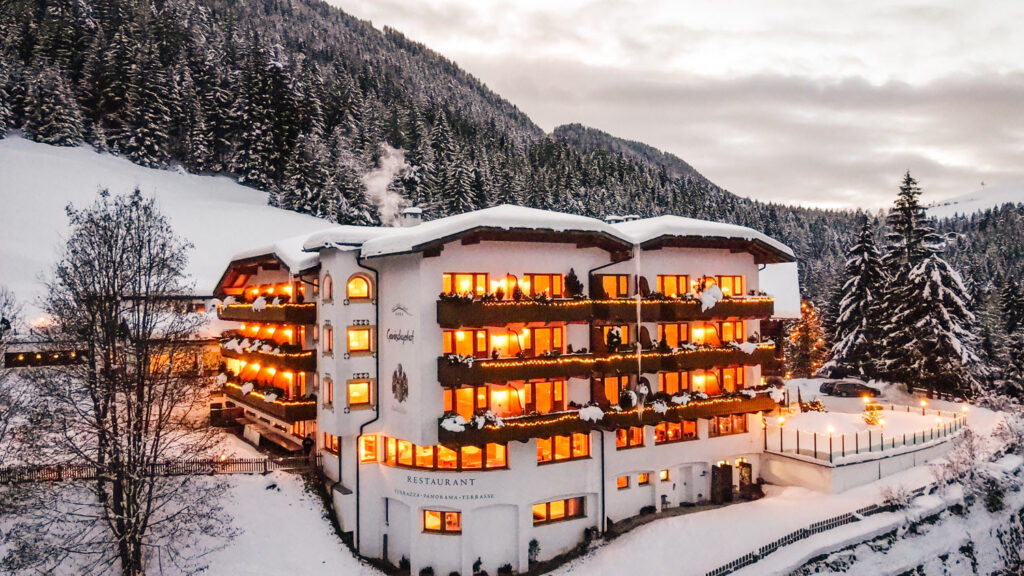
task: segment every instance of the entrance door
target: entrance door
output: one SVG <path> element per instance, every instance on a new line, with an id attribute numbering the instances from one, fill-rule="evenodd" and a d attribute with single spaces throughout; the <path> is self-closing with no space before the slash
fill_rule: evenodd
<path id="1" fill-rule="evenodd" d="M 732 466 L 727 464 L 720 464 L 712 467 L 712 504 L 719 504 L 732 502 L 733 474 Z"/>

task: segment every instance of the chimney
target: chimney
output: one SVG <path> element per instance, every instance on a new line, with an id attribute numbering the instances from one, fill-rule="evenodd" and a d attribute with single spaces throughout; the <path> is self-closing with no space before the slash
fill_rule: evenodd
<path id="1" fill-rule="evenodd" d="M 604 218 L 605 222 L 609 224 L 616 224 L 624 221 L 623 217 L 616 215 L 606 215 Z"/>
<path id="2" fill-rule="evenodd" d="M 640 219 L 639 215 L 634 214 L 630 214 L 621 217 L 621 221 L 624 222 L 628 222 L 635 221 Z"/>
<path id="3" fill-rule="evenodd" d="M 401 214 L 401 227 L 410 227 L 418 225 L 422 223 L 422 209 L 415 207 L 408 207 L 403 210 Z"/>

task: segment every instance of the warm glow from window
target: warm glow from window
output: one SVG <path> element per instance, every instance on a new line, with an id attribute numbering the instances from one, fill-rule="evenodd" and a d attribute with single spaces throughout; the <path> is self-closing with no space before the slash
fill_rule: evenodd
<path id="1" fill-rule="evenodd" d="M 657 275 L 657 291 L 669 297 L 679 297 L 689 292 L 689 281 L 687 275 Z"/>
<path id="2" fill-rule="evenodd" d="M 629 297 L 629 275 L 600 275 L 601 286 L 606 296 L 611 299 L 622 298 Z"/>
<path id="3" fill-rule="evenodd" d="M 348 383 L 348 406 L 370 405 L 370 400 L 371 380 L 353 380 Z"/>
<path id="4" fill-rule="evenodd" d="M 658 325 L 658 338 L 659 342 L 665 342 L 671 348 L 677 348 L 683 343 L 689 341 L 689 325 L 686 323 L 664 323 Z"/>
<path id="5" fill-rule="evenodd" d="M 665 469 L 659 472 L 659 477 L 660 481 L 665 482 L 670 480 L 670 475 L 669 470 Z"/>
<path id="6" fill-rule="evenodd" d="M 329 434 L 325 432 L 323 435 L 324 439 L 324 450 L 334 455 L 338 455 L 339 451 L 339 437 Z"/>
<path id="7" fill-rule="evenodd" d="M 740 296 L 744 294 L 744 276 L 718 276 L 717 281 L 720 288 L 725 296 Z"/>
<path id="8" fill-rule="evenodd" d="M 583 497 L 571 498 L 536 504 L 532 507 L 534 526 L 538 525 L 561 520 L 566 520 L 583 517 L 585 516 Z"/>
<path id="9" fill-rule="evenodd" d="M 348 282 L 346 288 L 347 298 L 352 299 L 366 299 L 370 298 L 370 284 L 367 278 L 360 276 L 353 276 Z"/>
<path id="10" fill-rule="evenodd" d="M 328 302 L 333 301 L 333 281 L 330 275 L 328 274 L 324 276 L 322 283 L 322 288 L 321 292 L 323 301 Z"/>
<path id="11" fill-rule="evenodd" d="M 618 489 L 625 489 L 629 488 L 630 484 L 630 476 L 619 476 L 616 481 Z"/>
<path id="12" fill-rule="evenodd" d="M 563 296 L 563 278 L 561 274 L 535 274 L 532 273 L 524 275 L 523 280 L 519 283 L 523 293 L 533 296 L 544 294 L 548 296 L 558 298 Z"/>
<path id="13" fill-rule="evenodd" d="M 333 353 L 334 344 L 333 339 L 333 328 L 329 325 L 325 325 L 323 329 L 323 348 L 324 352 L 328 354 Z"/>
<path id="14" fill-rule="evenodd" d="M 348 330 L 348 348 L 349 352 L 367 352 L 371 351 L 371 328 L 351 327 Z"/>
<path id="15" fill-rule="evenodd" d="M 359 457 L 361 463 L 374 462 L 378 460 L 378 437 L 375 435 L 364 435 L 359 437 Z"/>
<path id="16" fill-rule="evenodd" d="M 424 510 L 424 532 L 450 533 L 455 534 L 461 533 L 461 513 L 455 512 Z"/>
<path id="17" fill-rule="evenodd" d="M 325 377 L 322 382 L 323 392 L 323 403 L 325 407 L 333 405 L 334 400 L 334 396 L 333 379 Z"/>
<path id="18" fill-rule="evenodd" d="M 444 273 L 442 277 L 442 291 L 446 294 L 473 294 L 480 296 L 487 293 L 488 277 L 487 273 Z"/>
<path id="19" fill-rule="evenodd" d="M 644 445 L 644 429 L 641 427 L 631 427 L 628 429 L 620 429 L 616 430 L 616 445 L 619 449 L 636 447 L 640 447 Z"/>
<path id="20" fill-rule="evenodd" d="M 639 473 L 638 476 L 638 485 L 648 485 L 650 482 L 650 473 Z"/>
<path id="21" fill-rule="evenodd" d="M 590 457 L 590 439 L 589 434 L 577 433 L 570 436 L 558 436 L 537 439 L 537 463 L 557 462 Z"/>
<path id="22" fill-rule="evenodd" d="M 445 330 L 442 335 L 443 349 L 443 354 L 456 354 L 464 356 L 472 356 L 485 359 L 488 355 L 487 338 L 487 330 Z"/>

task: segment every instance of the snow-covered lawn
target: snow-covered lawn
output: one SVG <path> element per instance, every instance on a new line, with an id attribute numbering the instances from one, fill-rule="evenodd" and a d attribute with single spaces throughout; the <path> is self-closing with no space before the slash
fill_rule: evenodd
<path id="1" fill-rule="evenodd" d="M 230 499 L 226 506 L 235 527 L 242 531 L 224 548 L 209 556 L 207 574 L 219 576 L 287 576 L 292 575 L 315 576 L 378 576 L 382 573 L 357 559 L 335 534 L 330 522 L 324 517 L 323 506 L 315 496 L 306 491 L 300 476 L 284 472 L 275 472 L 267 475 L 237 475 L 229 477 Z"/>
<path id="2" fill-rule="evenodd" d="M 876 432 L 882 430 L 888 436 L 912 435 L 935 427 L 937 422 L 933 411 L 923 415 L 919 409 L 913 409 L 908 412 L 901 410 L 883 410 L 877 412 L 884 425 L 869 426 L 860 413 L 838 412 L 810 412 L 793 415 L 785 422 L 785 428 L 790 430 L 795 429 L 805 432 L 828 435 L 831 431 L 835 436 L 860 433 L 870 429 Z"/>

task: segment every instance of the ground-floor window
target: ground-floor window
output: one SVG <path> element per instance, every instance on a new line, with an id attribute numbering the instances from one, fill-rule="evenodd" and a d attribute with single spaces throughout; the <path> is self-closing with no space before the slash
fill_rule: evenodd
<path id="1" fill-rule="evenodd" d="M 643 427 L 631 427 L 628 429 L 620 429 L 616 430 L 616 445 L 618 449 L 641 447 L 644 445 L 644 432 Z"/>
<path id="2" fill-rule="evenodd" d="M 663 422 L 655 426 L 655 444 L 663 444 L 695 439 L 697 436 L 696 421 L 684 421 L 679 423 Z"/>
<path id="3" fill-rule="evenodd" d="M 364 435 L 359 437 L 359 458 L 361 463 L 374 462 L 378 460 L 378 437 L 375 435 Z"/>
<path id="4" fill-rule="evenodd" d="M 563 461 L 590 457 L 590 439 L 589 434 L 578 433 L 570 436 L 557 436 L 537 439 L 537 463 L 543 463 Z"/>
<path id="5" fill-rule="evenodd" d="M 536 526 L 564 520 L 585 517 L 584 497 L 577 497 L 535 504 L 533 507 L 533 524 Z"/>
<path id="6" fill-rule="evenodd" d="M 451 534 L 461 534 L 461 512 L 456 512 L 444 511 L 424 510 L 423 516 L 424 528 L 424 532 Z"/>
<path id="7" fill-rule="evenodd" d="M 664 469 L 659 472 L 659 477 L 660 481 L 665 482 L 671 481 L 670 480 L 670 474 L 669 470 L 665 469 Z"/>
<path id="8" fill-rule="evenodd" d="M 616 481 L 618 489 L 622 490 L 623 489 L 628 489 L 630 486 L 630 478 L 627 474 L 622 476 L 618 476 Z"/>
<path id="9" fill-rule="evenodd" d="M 483 447 L 471 446 L 464 446 L 460 448 L 449 448 L 442 445 L 430 446 L 419 446 L 408 441 L 386 437 L 382 439 L 384 444 L 384 463 L 391 466 L 446 471 L 493 469 L 503 469 L 507 467 L 507 444 L 490 443 Z"/>
<path id="10" fill-rule="evenodd" d="M 713 437 L 734 434 L 747 433 L 747 420 L 746 415 L 742 414 L 727 416 L 721 416 L 710 419 L 709 430 L 709 435 Z"/>
<path id="11" fill-rule="evenodd" d="M 639 473 L 637 479 L 637 483 L 639 486 L 650 485 L 650 473 Z"/>
<path id="12" fill-rule="evenodd" d="M 324 438 L 324 450 L 329 453 L 335 455 L 339 455 L 339 439 L 337 436 L 324 432 L 323 436 Z"/>

